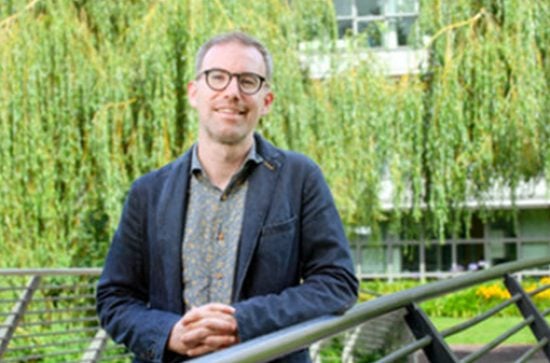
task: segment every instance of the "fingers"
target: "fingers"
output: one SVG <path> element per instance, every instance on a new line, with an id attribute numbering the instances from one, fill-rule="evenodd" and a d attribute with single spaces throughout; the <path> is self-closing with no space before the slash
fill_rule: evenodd
<path id="1" fill-rule="evenodd" d="M 200 355 L 227 347 L 238 342 L 238 329 L 237 322 L 234 316 L 235 309 L 228 305 L 217 303 L 211 303 L 202 306 L 193 308 L 184 315 L 173 328 L 169 341 L 169 348 L 174 351 L 192 356 Z"/>
<path id="2" fill-rule="evenodd" d="M 204 343 L 209 337 L 220 336 L 236 337 L 236 322 L 221 321 L 214 318 L 209 318 L 197 322 L 190 326 L 185 326 L 186 331 L 181 337 L 181 341 L 187 346 L 195 346 Z"/>
<path id="3" fill-rule="evenodd" d="M 214 314 L 218 314 L 218 316 L 233 316 L 236 310 L 231 306 L 219 303 L 210 303 L 205 305 L 198 307 L 193 308 L 185 314 L 183 320 L 184 324 L 188 324 L 194 321 L 209 317 Z"/>
<path id="4" fill-rule="evenodd" d="M 199 307 L 193 308 L 184 315 L 182 322 L 187 330 L 206 330 L 210 331 L 216 335 L 220 335 L 233 334 L 237 329 L 237 323 L 235 317 L 234 318 L 235 309 L 228 305 L 217 303 L 211 303 Z M 201 337 L 204 337 L 204 331 Z"/>
<path id="5" fill-rule="evenodd" d="M 187 345 L 183 342 L 182 338 L 186 332 L 182 319 L 180 319 L 172 328 L 169 337 L 167 345 L 168 345 L 168 349 L 172 351 L 180 354 L 185 355 L 190 348 L 193 348 L 198 345 L 198 343 L 191 345 Z"/>
<path id="6" fill-rule="evenodd" d="M 187 324 L 188 323 L 183 322 L 186 331 L 181 338 L 183 343 L 189 346 L 194 346 L 199 344 L 209 337 L 216 336 L 226 336 L 235 337 L 237 332 L 237 321 L 231 316 L 217 313 L 213 313 Z"/>
<path id="7" fill-rule="evenodd" d="M 215 351 L 228 347 L 238 342 L 238 339 L 234 336 L 210 336 L 205 339 L 203 344 L 200 345 L 188 350 L 187 353 L 188 356 L 196 356 Z"/>
<path id="8" fill-rule="evenodd" d="M 222 332 L 234 332 L 237 328 L 237 324 L 235 319 L 232 315 L 214 313 L 203 315 L 196 319 L 189 321 L 183 320 L 184 326 L 188 329 L 202 328 L 206 328 L 212 330 Z"/>

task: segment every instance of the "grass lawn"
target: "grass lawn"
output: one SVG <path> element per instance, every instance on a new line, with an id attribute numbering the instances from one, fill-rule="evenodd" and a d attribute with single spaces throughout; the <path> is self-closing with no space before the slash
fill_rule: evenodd
<path id="1" fill-rule="evenodd" d="M 451 336 L 446 339 L 448 344 L 472 344 L 483 345 L 488 343 L 495 338 L 519 323 L 522 319 L 518 317 L 493 317 L 470 328 L 463 332 L 458 333 Z M 512 336 L 502 343 L 503 345 L 512 344 L 531 344 L 536 341 L 529 327 L 527 326 Z M 441 317 L 431 319 L 433 323 L 439 331 L 456 325 L 466 320 L 461 318 L 445 318 Z"/>

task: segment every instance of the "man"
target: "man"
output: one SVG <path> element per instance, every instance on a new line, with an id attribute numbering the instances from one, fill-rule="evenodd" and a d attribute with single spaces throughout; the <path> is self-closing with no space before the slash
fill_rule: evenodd
<path id="1" fill-rule="evenodd" d="M 261 117 L 269 112 L 274 99 L 269 83 L 272 73 L 272 57 L 262 44 L 245 34 L 236 32 L 218 36 L 203 45 L 197 55 L 196 78 L 188 84 L 189 103 L 199 112 L 198 142 L 180 158 L 164 167 L 140 178 L 132 185 L 99 282 L 97 292 L 98 311 L 102 325 L 115 341 L 124 343 L 136 356 L 135 362 L 171 362 L 211 352 L 318 316 L 343 312 L 356 302 L 357 285 L 343 228 L 329 190 L 319 168 L 305 156 L 275 148 L 254 131 Z M 280 362 L 310 362 L 306 349 L 283 358 Z"/>

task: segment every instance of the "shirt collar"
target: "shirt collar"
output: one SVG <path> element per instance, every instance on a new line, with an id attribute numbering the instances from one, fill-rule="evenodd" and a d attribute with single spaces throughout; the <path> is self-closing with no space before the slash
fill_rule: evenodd
<path id="1" fill-rule="evenodd" d="M 246 157 L 240 169 L 241 170 L 249 164 L 253 164 L 257 165 L 263 162 L 264 160 L 261 155 L 257 151 L 256 144 L 256 140 L 254 140 L 252 146 L 248 152 Z M 198 157 L 198 143 L 195 143 L 192 148 L 191 169 L 192 173 L 199 172 L 203 173 L 203 168 Z"/>

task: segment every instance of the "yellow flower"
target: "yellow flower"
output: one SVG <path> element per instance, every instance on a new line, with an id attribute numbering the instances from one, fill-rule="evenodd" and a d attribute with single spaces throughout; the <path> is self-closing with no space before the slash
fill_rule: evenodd
<path id="1" fill-rule="evenodd" d="M 504 288 L 496 284 L 491 284 L 493 285 L 483 286 L 479 287 L 476 291 L 476 295 L 481 297 L 487 300 L 494 299 L 506 299 L 510 298 L 509 291 Z"/>
<path id="2" fill-rule="evenodd" d="M 546 285 L 550 284 L 550 276 L 545 276 L 547 277 L 542 277 L 540 281 L 541 286 L 542 285 Z"/>

